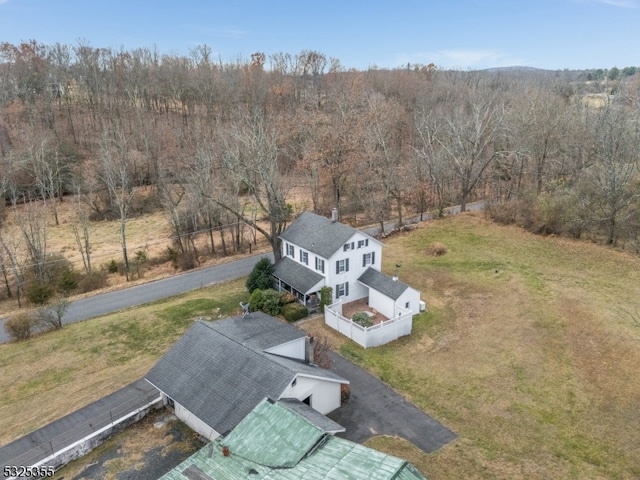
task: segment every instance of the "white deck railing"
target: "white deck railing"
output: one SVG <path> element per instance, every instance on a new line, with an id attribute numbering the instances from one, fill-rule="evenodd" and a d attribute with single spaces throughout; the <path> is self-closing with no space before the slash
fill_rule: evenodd
<path id="1" fill-rule="evenodd" d="M 393 341 L 402 336 L 410 334 L 412 329 L 412 314 L 410 310 L 396 306 L 401 315 L 369 327 L 364 327 L 346 318 L 342 314 L 342 303 L 339 301 L 331 305 L 325 307 L 325 323 L 365 348 L 379 346 Z"/>

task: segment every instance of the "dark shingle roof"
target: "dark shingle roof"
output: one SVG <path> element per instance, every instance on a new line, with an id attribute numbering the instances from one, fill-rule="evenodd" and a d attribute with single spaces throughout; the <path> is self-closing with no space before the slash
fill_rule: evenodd
<path id="1" fill-rule="evenodd" d="M 307 293 L 316 285 L 324 279 L 322 275 L 309 269 L 289 258 L 285 257 L 279 260 L 275 265 L 273 271 L 273 275 L 302 293 Z"/>
<path id="2" fill-rule="evenodd" d="M 182 405 L 200 419 L 220 433 L 226 433 L 242 420 L 260 400 L 266 396 L 277 398 L 296 375 L 288 369 L 274 362 L 266 361 L 264 355 L 244 346 L 212 329 L 210 325 L 199 321 L 192 326 L 157 363 L 146 376 L 147 380 L 178 403 Z"/>
<path id="3" fill-rule="evenodd" d="M 358 231 L 354 228 L 331 220 L 308 211 L 301 214 L 285 231 L 280 238 L 299 246 L 324 258 L 328 258 L 332 255 Z"/>
<path id="4" fill-rule="evenodd" d="M 255 350 L 265 350 L 306 336 L 305 332 L 290 324 L 278 320 L 262 312 L 258 311 L 250 314 L 245 317 L 240 316 L 228 318 L 213 322 L 209 324 L 211 328 L 232 339 Z"/>
<path id="5" fill-rule="evenodd" d="M 379 271 L 369 267 L 357 280 L 366 286 L 378 291 L 396 301 L 409 286 L 397 280 L 394 281 L 391 277 Z"/>
<path id="6" fill-rule="evenodd" d="M 234 427 L 265 397 L 278 398 L 299 372 L 310 374 L 309 369 L 313 369 L 315 376 L 334 380 L 335 374 L 303 363 L 274 356 L 262 351 L 263 345 L 267 348 L 295 339 L 291 328 L 297 328 L 262 314 L 253 313 L 243 320 L 233 318 L 211 323 L 198 320 L 155 365 L 145 378 L 160 390 L 187 409 L 222 435 Z M 247 337 L 241 330 L 240 321 L 246 321 L 249 329 L 258 333 L 257 339 Z M 239 339 L 230 338 L 236 334 Z M 274 332 L 266 332 L 270 327 Z"/>

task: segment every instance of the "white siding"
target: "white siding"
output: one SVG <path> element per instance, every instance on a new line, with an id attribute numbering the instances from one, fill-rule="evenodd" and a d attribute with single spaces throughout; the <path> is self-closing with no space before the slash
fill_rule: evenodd
<path id="1" fill-rule="evenodd" d="M 375 309 L 383 315 L 389 318 L 393 318 L 395 315 L 395 303 L 392 299 L 373 289 L 367 289 L 369 294 L 369 298 L 368 303 L 371 308 Z"/>
<path id="2" fill-rule="evenodd" d="M 264 351 L 271 353 L 291 358 L 299 359 L 305 361 L 305 337 L 303 337 L 298 339 L 270 348 Z"/>
<path id="3" fill-rule="evenodd" d="M 295 380 L 295 385 L 290 385 L 280 396 L 280 398 L 295 398 L 302 401 L 310 397 L 310 406 L 321 414 L 327 414 L 340 407 L 341 399 L 340 382 L 319 379 L 298 374 Z"/>
<path id="4" fill-rule="evenodd" d="M 335 301 L 336 297 L 336 285 L 349 282 L 349 295 L 340 297 L 343 303 L 347 303 L 353 301 L 364 298 L 368 295 L 368 289 L 359 283 L 357 280 L 367 268 L 371 267 L 380 271 L 382 251 L 382 244 L 378 241 L 362 233 L 358 232 L 353 235 L 346 243 L 353 244 L 354 248 L 344 252 L 342 245 L 325 263 L 325 272 L 328 286 L 332 287 Z M 346 260 L 349 259 L 349 268 L 348 272 L 336 273 L 336 263 L 340 260 Z M 374 253 L 374 263 L 369 265 L 363 266 L 363 255 L 366 253 Z M 363 241 L 367 240 L 368 246 L 363 246 L 358 249 L 358 241 Z"/>
<path id="5" fill-rule="evenodd" d="M 403 292 L 403 294 L 396 300 L 395 304 L 403 308 L 407 308 L 405 303 L 409 302 L 409 306 L 408 308 L 411 312 L 413 316 L 420 313 L 419 307 L 420 297 L 420 292 L 410 287 Z M 395 315 L 396 317 L 398 313 L 396 309 Z"/>
<path id="6" fill-rule="evenodd" d="M 197 417 L 179 403 L 175 402 L 174 408 L 176 416 L 196 432 L 211 441 L 220 436 L 220 434 Z"/>

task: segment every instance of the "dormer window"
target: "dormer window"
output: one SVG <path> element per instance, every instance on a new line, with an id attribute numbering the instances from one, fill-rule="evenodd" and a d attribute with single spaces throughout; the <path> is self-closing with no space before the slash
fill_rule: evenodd
<path id="1" fill-rule="evenodd" d="M 355 249 L 354 248 L 355 243 L 353 242 L 348 243 L 344 244 L 343 249 L 344 252 L 351 250 Z"/>

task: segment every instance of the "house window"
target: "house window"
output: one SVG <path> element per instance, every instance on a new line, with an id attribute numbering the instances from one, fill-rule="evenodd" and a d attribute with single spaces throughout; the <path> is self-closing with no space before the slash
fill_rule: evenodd
<path id="1" fill-rule="evenodd" d="M 410 307 L 410 302 L 406 302 L 405 307 L 407 309 L 411 308 Z"/>
<path id="2" fill-rule="evenodd" d="M 369 253 L 363 254 L 363 261 L 362 266 L 364 267 L 368 265 L 371 265 L 375 263 L 375 252 L 371 252 Z"/>
<path id="3" fill-rule="evenodd" d="M 304 265 L 308 265 L 308 252 L 301 250 L 300 251 L 300 262 L 306 264 Z"/>
<path id="4" fill-rule="evenodd" d="M 341 273 L 350 271 L 349 270 L 349 259 L 345 259 L 341 260 L 336 261 L 336 274 Z"/>
<path id="5" fill-rule="evenodd" d="M 322 272 L 320 273 L 324 273 L 324 260 L 316 257 L 316 270 Z"/>
<path id="6" fill-rule="evenodd" d="M 354 242 L 350 242 L 352 243 L 348 243 L 344 244 L 343 249 L 343 251 L 347 251 L 355 249 L 354 248 Z"/>
<path id="7" fill-rule="evenodd" d="M 287 244 L 286 247 L 287 252 L 287 256 L 289 256 L 293 258 L 295 257 L 295 249 L 293 245 L 289 244 Z"/>
<path id="8" fill-rule="evenodd" d="M 338 299 L 341 297 L 350 295 L 349 294 L 349 284 L 350 283 L 346 282 L 345 283 L 339 284 L 336 285 L 336 299 Z"/>
<path id="9" fill-rule="evenodd" d="M 358 248 L 367 247 L 368 245 L 368 239 L 363 239 L 365 240 L 359 240 L 358 243 Z"/>

